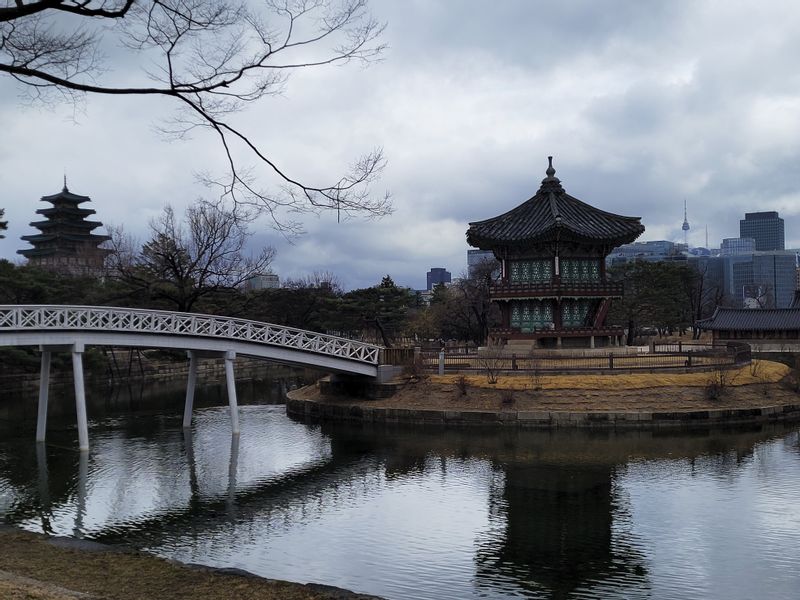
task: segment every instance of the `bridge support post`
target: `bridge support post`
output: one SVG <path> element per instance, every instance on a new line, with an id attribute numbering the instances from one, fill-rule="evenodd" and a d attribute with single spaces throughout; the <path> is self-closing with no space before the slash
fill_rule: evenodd
<path id="1" fill-rule="evenodd" d="M 49 381 L 51 358 L 51 351 L 43 349 L 41 355 L 39 390 L 38 410 L 36 440 L 38 442 L 45 442 L 48 407 L 49 387 Z"/>
<path id="2" fill-rule="evenodd" d="M 190 428 L 191 424 L 193 408 L 193 402 L 195 390 L 197 373 L 197 357 L 195 351 L 189 351 L 187 352 L 189 359 L 189 371 L 187 384 L 183 422 L 183 428 Z"/>
<path id="3" fill-rule="evenodd" d="M 79 439 L 79 450 L 82 452 L 89 450 L 88 427 L 84 380 L 84 375 L 82 357 L 84 346 L 82 343 L 77 343 L 72 346 L 71 352 L 72 358 L 77 420 Z"/>
<path id="4" fill-rule="evenodd" d="M 239 418 L 233 365 L 236 355 L 232 350 L 225 353 L 225 368 L 228 398 L 230 410 L 232 429 L 232 434 L 239 434 L 240 430 L 239 425 Z"/>

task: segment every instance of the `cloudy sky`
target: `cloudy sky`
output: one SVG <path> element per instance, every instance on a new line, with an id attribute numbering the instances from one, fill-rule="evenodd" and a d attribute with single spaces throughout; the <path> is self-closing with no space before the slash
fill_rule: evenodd
<path id="1" fill-rule="evenodd" d="M 507 211 L 536 193 L 551 154 L 566 191 L 602 209 L 641 217 L 647 229 L 641 240 L 682 240 L 683 201 L 688 203 L 691 245 L 704 245 L 718 246 L 723 237 L 738 237 L 738 221 L 747 210 L 778 210 L 786 222 L 786 247 L 800 247 L 800 4 L 789 1 L 665 1 L 371 0 L 373 14 L 388 24 L 382 39 L 389 46 L 383 61 L 365 69 L 353 64 L 294 73 L 283 94 L 252 106 L 236 120 L 271 156 L 296 177 L 312 183 L 327 182 L 361 154 L 382 145 L 389 162 L 375 192 L 391 191 L 395 213 L 378 221 L 353 219 L 337 223 L 336 214 L 302 216 L 306 234 L 290 241 L 273 231 L 266 220 L 255 223 L 252 247 L 271 243 L 279 250 L 273 268 L 283 279 L 325 270 L 338 274 L 346 289 L 374 285 L 388 272 L 398 284 L 423 289 L 429 267 L 446 267 L 456 276 L 465 269 L 467 223 Z M 98 220 L 123 226 L 143 239 L 149 222 L 168 202 L 179 210 L 197 198 L 214 196 L 196 181 L 195 172 L 222 166 L 222 149 L 211 135 L 199 134 L 187 142 L 165 142 L 153 126 L 174 108 L 164 99 L 89 97 L 83 105 L 32 106 L 20 99 L 20 84 L 0 77 L 0 207 L 5 207 L 9 229 L 0 245 L 0 257 L 17 260 L 41 196 L 58 192 L 65 171 L 72 192 L 91 196 Z M 139 75 L 122 51 L 110 50 L 111 68 L 132 80 Z"/>

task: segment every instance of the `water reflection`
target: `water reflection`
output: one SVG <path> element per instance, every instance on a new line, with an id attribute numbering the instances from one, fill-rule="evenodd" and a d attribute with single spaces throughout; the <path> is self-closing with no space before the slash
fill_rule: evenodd
<path id="1" fill-rule="evenodd" d="M 199 409 L 191 431 L 181 428 L 180 394 L 174 406 L 148 397 L 136 410 L 114 408 L 92 422 L 90 453 L 74 452 L 74 429 L 57 426 L 47 445 L 34 443 L 25 427 L 0 426 L 0 510 L 7 522 L 38 531 L 129 544 L 186 561 L 242 568 L 270 577 L 327 583 L 395 598 L 753 597 L 766 585 L 769 598 L 790 597 L 800 580 L 793 566 L 800 561 L 796 532 L 800 530 L 800 512 L 794 500 L 800 488 L 800 454 L 796 429 L 778 425 L 733 431 L 651 432 L 566 432 L 473 430 L 465 431 L 305 424 L 287 418 L 281 405 L 242 406 L 242 434 L 231 436 L 226 407 Z"/>

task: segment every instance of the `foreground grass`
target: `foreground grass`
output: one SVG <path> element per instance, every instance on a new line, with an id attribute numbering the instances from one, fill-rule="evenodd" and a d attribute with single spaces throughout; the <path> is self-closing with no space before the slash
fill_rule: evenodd
<path id="1" fill-rule="evenodd" d="M 707 372 L 690 373 L 619 373 L 599 374 L 541 375 L 536 379 L 537 386 L 544 390 L 570 389 L 575 390 L 640 390 L 658 387 L 703 387 L 708 385 L 711 373 Z M 730 372 L 729 386 L 738 386 L 754 384 L 776 383 L 789 374 L 790 369 L 785 364 L 770 361 L 754 360 L 752 364 Z M 530 372 L 517 375 L 500 375 L 496 384 L 489 384 L 485 374 L 463 376 L 467 384 L 474 387 L 495 389 L 524 390 L 529 389 L 533 383 Z M 455 384 L 463 375 L 431 375 L 430 383 L 441 384 Z"/>
<path id="2" fill-rule="evenodd" d="M 0 530 L 0 598 L 16 600 L 72 600 L 76 598 L 100 598 L 112 600 L 138 600 L 145 599 L 172 600 L 181 599 L 248 600 L 363 600 L 375 597 L 353 594 L 339 590 L 246 576 L 190 567 L 145 554 L 110 551 L 81 550 L 49 543 L 44 536 L 13 530 Z"/>

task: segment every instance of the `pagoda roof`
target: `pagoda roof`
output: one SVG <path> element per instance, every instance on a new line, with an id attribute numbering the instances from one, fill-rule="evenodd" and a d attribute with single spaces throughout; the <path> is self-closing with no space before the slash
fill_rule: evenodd
<path id="1" fill-rule="evenodd" d="M 80 219 L 95 213 L 96 211 L 92 209 L 77 208 L 76 206 L 65 206 L 57 206 L 46 208 L 36 210 L 36 213 L 44 216 L 59 216 L 59 215 L 75 217 Z"/>
<path id="2" fill-rule="evenodd" d="M 30 248 L 18 250 L 16 252 L 21 255 L 28 258 L 53 255 L 60 251 L 55 247 L 47 247 L 45 248 Z"/>
<path id="3" fill-rule="evenodd" d="M 102 226 L 102 222 L 96 221 L 79 220 L 73 221 L 62 221 L 44 220 L 46 221 L 31 222 L 30 225 L 38 229 L 50 229 L 60 227 L 80 228 L 87 229 L 93 229 L 97 227 Z"/>
<path id="4" fill-rule="evenodd" d="M 548 157 L 550 163 L 540 188 L 534 196 L 512 210 L 493 218 L 471 223 L 467 233 L 467 242 L 472 246 L 486 250 L 499 246 L 523 246 L 555 240 L 568 240 L 613 246 L 617 246 L 634 241 L 645 229 L 638 217 L 623 216 L 598 209 L 566 193 L 552 166 L 552 157 Z"/>
<path id="5" fill-rule="evenodd" d="M 84 243 L 87 242 L 100 243 L 111 239 L 110 235 L 78 234 L 58 233 L 46 234 L 42 233 L 33 235 L 21 236 L 22 240 L 27 241 L 33 244 L 57 240 L 61 240 Z"/>
<path id="6" fill-rule="evenodd" d="M 90 197 L 76 194 L 73 193 L 68 190 L 65 179 L 63 190 L 56 194 L 41 197 L 41 201 L 56 203 L 60 201 L 64 201 L 78 204 L 91 201 Z"/>
<path id="7" fill-rule="evenodd" d="M 19 254 L 28 258 L 57 255 L 58 256 L 74 256 L 78 254 L 78 252 L 74 250 L 67 252 L 62 248 L 54 246 L 49 246 L 47 247 L 37 247 L 24 249 L 15 251 Z M 107 255 L 111 253 L 111 250 L 102 248 L 95 248 L 91 250 L 93 255 L 103 254 Z M 83 249 L 80 254 L 83 255 L 89 255 Z"/>

